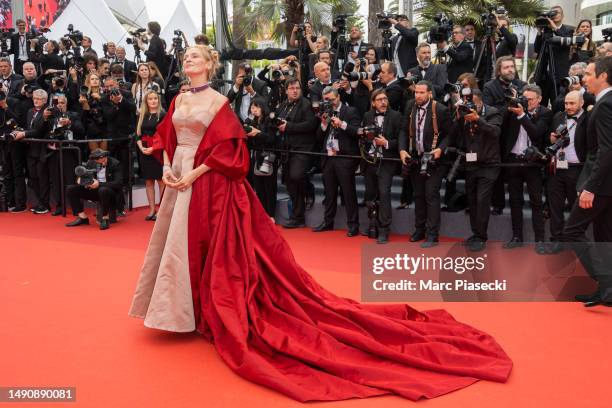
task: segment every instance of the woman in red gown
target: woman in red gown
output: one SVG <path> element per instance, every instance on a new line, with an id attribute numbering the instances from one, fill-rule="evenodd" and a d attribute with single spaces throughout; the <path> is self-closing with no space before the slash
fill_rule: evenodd
<path id="1" fill-rule="evenodd" d="M 186 49 L 183 68 L 191 81 L 192 90 L 174 99 L 158 131 L 163 146 L 164 180 L 167 184 L 129 315 L 143 318 L 147 327 L 179 332 L 197 331 L 214 344 L 221 357 L 236 373 L 249 380 L 269 387 L 300 401 L 334 400 L 396 394 L 412 400 L 435 397 L 469 385 L 481 379 L 505 383 L 512 368 L 512 361 L 490 335 L 455 320 L 446 311 L 418 311 L 405 304 L 385 305 L 361 304 L 353 300 L 339 297 L 321 287 L 296 262 L 289 247 L 245 180 L 249 166 L 244 131 L 225 97 L 206 86 L 213 69 L 213 62 L 208 48 L 197 46 Z"/>

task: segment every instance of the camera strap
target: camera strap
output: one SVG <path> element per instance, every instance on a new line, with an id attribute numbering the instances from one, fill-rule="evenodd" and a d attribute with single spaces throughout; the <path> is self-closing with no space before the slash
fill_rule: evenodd
<path id="1" fill-rule="evenodd" d="M 437 103 L 435 100 L 431 100 L 432 117 L 433 137 L 432 146 L 431 150 L 434 150 L 437 146 L 439 135 L 439 130 L 438 126 L 437 119 L 436 107 Z M 409 154 L 413 149 L 413 144 L 414 130 L 421 125 L 415 123 L 413 129 L 413 115 L 415 111 L 416 103 L 412 110 L 411 109 L 409 124 Z"/>

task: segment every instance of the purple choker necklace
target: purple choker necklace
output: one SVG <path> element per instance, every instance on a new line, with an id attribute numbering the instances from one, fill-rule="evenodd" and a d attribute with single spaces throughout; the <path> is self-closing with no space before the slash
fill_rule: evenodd
<path id="1" fill-rule="evenodd" d="M 197 87 L 191 87 L 190 90 L 193 93 L 197 93 L 206 90 L 210 86 L 208 83 Z"/>

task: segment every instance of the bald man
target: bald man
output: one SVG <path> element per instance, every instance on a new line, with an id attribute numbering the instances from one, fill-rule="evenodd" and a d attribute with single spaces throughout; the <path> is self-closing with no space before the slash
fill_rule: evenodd
<path id="1" fill-rule="evenodd" d="M 332 86 L 338 90 L 342 101 L 347 103 L 350 102 L 350 98 L 345 89 L 342 88 L 341 83 L 333 80 L 330 65 L 322 61 L 318 61 L 314 66 L 314 70 L 315 80 L 309 90 L 309 96 L 312 102 L 317 102 L 322 100 L 322 91 L 327 86 Z"/>
<path id="2" fill-rule="evenodd" d="M 547 185 L 548 202 L 550 207 L 550 220 L 551 246 L 548 252 L 555 253 L 559 252 L 564 248 L 560 242 L 564 226 L 564 211 L 566 199 L 572 207 L 576 199 L 576 184 L 582 168 L 579 164 L 585 162 L 587 150 L 587 133 L 586 135 L 588 113 L 583 108 L 583 94 L 579 91 L 570 91 L 565 98 L 565 109 L 554 116 L 552 123 L 552 131 L 549 136 L 550 145 L 554 145 L 559 140 L 559 136 L 555 131 L 561 125 L 567 125 L 569 140 L 557 153 L 555 163 L 556 173 L 548 178 Z"/>

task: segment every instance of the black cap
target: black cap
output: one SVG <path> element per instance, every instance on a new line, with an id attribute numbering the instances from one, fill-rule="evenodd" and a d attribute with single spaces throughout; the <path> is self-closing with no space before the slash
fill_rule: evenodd
<path id="1" fill-rule="evenodd" d="M 110 156 L 109 155 L 109 152 L 105 150 L 98 148 L 91 152 L 89 156 L 89 160 L 95 160 Z"/>

